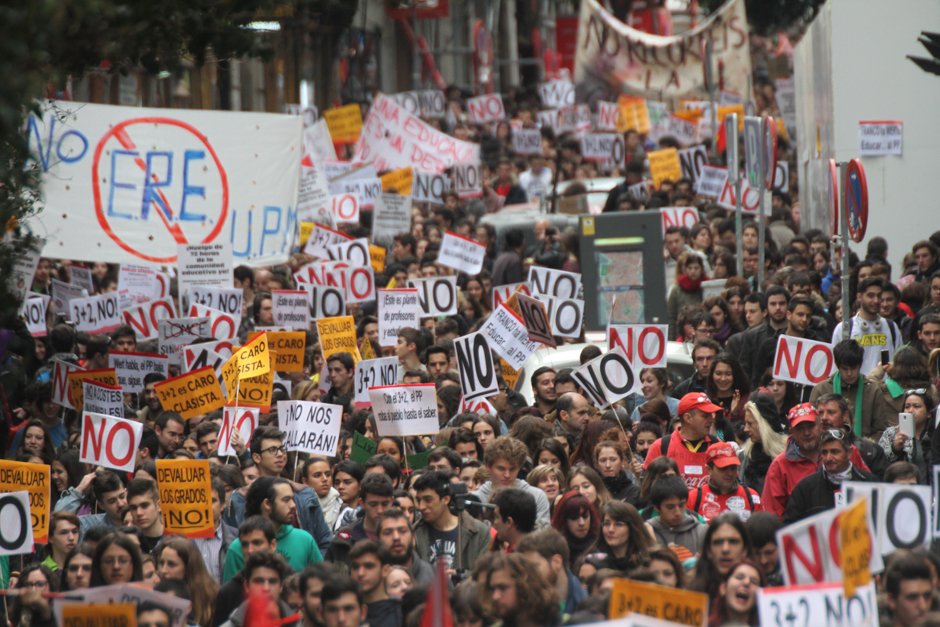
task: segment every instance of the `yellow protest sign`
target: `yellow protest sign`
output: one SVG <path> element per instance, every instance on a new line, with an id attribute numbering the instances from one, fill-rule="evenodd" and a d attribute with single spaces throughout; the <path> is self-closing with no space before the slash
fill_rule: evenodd
<path id="1" fill-rule="evenodd" d="M 864 497 L 851 504 L 841 517 L 840 524 L 842 563 L 845 593 L 847 598 L 854 596 L 856 588 L 869 584 L 871 577 L 869 566 L 872 550 L 867 522 L 867 510 L 866 501 Z"/>
<path id="2" fill-rule="evenodd" d="M 237 403 L 231 399 L 236 398 L 236 393 L 229 397 L 226 402 L 226 406 L 231 407 L 236 406 L 240 407 L 257 408 L 263 413 L 268 413 L 270 410 L 271 398 L 273 390 L 273 372 L 269 372 L 263 375 L 240 380 L 237 388 Z"/>
<path id="3" fill-rule="evenodd" d="M 362 341 L 360 346 L 360 350 L 363 360 L 368 360 L 377 358 L 372 348 L 371 342 L 369 341 L 368 337 L 364 337 Z"/>
<path id="4" fill-rule="evenodd" d="M 651 175 L 655 186 L 659 188 L 663 181 L 678 181 L 682 176 L 682 172 L 677 149 L 673 148 L 667 148 L 647 153 Z"/>
<path id="5" fill-rule="evenodd" d="M 384 247 L 372 245 L 370 243 L 369 248 L 371 264 L 372 268 L 376 273 L 380 273 L 384 270 L 387 253 L 387 251 Z"/>
<path id="6" fill-rule="evenodd" d="M 381 176 L 382 186 L 384 192 L 394 192 L 403 195 L 411 195 L 413 184 L 413 171 L 411 166 L 389 172 Z"/>
<path id="7" fill-rule="evenodd" d="M 124 603 L 116 604 L 112 603 L 102 604 L 67 603 L 62 606 L 62 627 L 86 627 L 91 625 L 124 626 L 128 627 L 136 625 L 136 606 L 132 603 Z"/>
<path id="8" fill-rule="evenodd" d="M 697 122 L 704 116 L 704 109 L 698 108 L 689 109 L 673 112 L 671 115 L 682 120 L 690 122 Z"/>
<path id="9" fill-rule="evenodd" d="M 84 401 L 84 391 L 83 384 L 85 381 L 101 383 L 113 386 L 118 385 L 115 369 L 109 368 L 107 369 L 99 369 L 78 371 L 69 373 L 68 376 L 69 385 L 76 410 L 79 412 L 83 411 Z"/>
<path id="10" fill-rule="evenodd" d="M 351 354 L 356 363 L 361 359 L 357 346 L 356 328 L 353 316 L 323 318 L 316 320 L 323 358 L 328 359 L 333 353 L 346 352 Z"/>
<path id="11" fill-rule="evenodd" d="M 744 117 L 744 104 L 735 104 L 733 105 L 719 106 L 717 112 L 719 123 L 722 124 L 726 115 L 731 113 L 735 113 L 738 115 L 739 127 L 739 132 L 743 131 Z"/>
<path id="12" fill-rule="evenodd" d="M 708 595 L 703 593 L 688 591 L 656 584 L 617 578 L 610 596 L 609 616 L 611 620 L 623 617 L 631 612 L 680 624 L 696 627 L 706 627 L 708 614 Z"/>
<path id="13" fill-rule="evenodd" d="M 225 394 L 227 399 L 231 399 L 235 398 L 239 379 L 238 376 L 238 358 L 236 352 L 223 365 L 221 371 L 222 382 L 225 387 Z"/>
<path id="14" fill-rule="evenodd" d="M 299 246 L 302 247 L 306 244 L 316 224 L 309 222 L 301 222 L 300 227 L 300 235 Z"/>
<path id="15" fill-rule="evenodd" d="M 208 460 L 156 460 L 157 480 L 161 513 L 163 520 L 165 535 L 182 534 L 189 538 L 210 538 L 215 536 L 215 528 L 212 509 L 210 469 Z"/>
<path id="16" fill-rule="evenodd" d="M 177 377 L 153 385 L 164 410 L 172 410 L 177 412 L 186 420 L 224 407 L 224 400 L 221 388 L 213 367 L 208 366 Z"/>
<path id="17" fill-rule="evenodd" d="M 306 340 L 306 333 L 302 331 L 281 332 L 267 332 L 269 351 L 272 356 L 271 369 L 280 372 L 303 372 L 304 356 Z"/>
<path id="18" fill-rule="evenodd" d="M 262 375 L 270 371 L 271 360 L 266 333 L 261 333 L 245 345 L 234 354 L 237 355 L 238 377 L 243 379 Z"/>
<path id="19" fill-rule="evenodd" d="M 514 390 L 520 375 L 520 371 L 514 369 L 502 358 L 500 358 L 501 370 L 504 381 L 509 388 Z"/>
<path id="20" fill-rule="evenodd" d="M 618 100 L 619 109 L 618 114 L 617 131 L 622 133 L 628 130 L 635 130 L 641 134 L 647 133 L 651 130 L 650 121 L 646 100 L 640 97 L 621 95 Z"/>
<path id="21" fill-rule="evenodd" d="M 0 460 L 0 492 L 5 493 L 23 491 L 27 491 L 29 495 L 34 543 L 47 543 L 50 512 L 51 488 L 51 473 L 49 465 Z"/>
<path id="22" fill-rule="evenodd" d="M 323 117 L 326 121 L 333 142 L 339 144 L 351 144 L 357 141 L 363 125 L 359 104 L 350 104 L 341 107 L 327 110 L 323 112 Z"/>

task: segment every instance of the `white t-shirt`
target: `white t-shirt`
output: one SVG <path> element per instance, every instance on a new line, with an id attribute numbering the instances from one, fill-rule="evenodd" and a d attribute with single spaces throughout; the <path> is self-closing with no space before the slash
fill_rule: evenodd
<path id="1" fill-rule="evenodd" d="M 548 168 L 544 168 L 537 174 L 530 168 L 519 175 L 519 184 L 526 191 L 528 202 L 536 202 L 549 193 L 552 186 L 552 171 Z"/>
<path id="2" fill-rule="evenodd" d="M 861 376 L 865 376 L 881 363 L 881 350 L 887 350 L 891 362 L 896 352 L 900 349 L 902 341 L 901 333 L 896 324 L 892 321 L 879 317 L 876 321 L 869 322 L 862 319 L 857 315 L 852 318 L 852 327 L 850 333 L 850 339 L 854 339 L 862 346 L 864 353 L 861 369 Z M 842 340 L 842 323 L 838 323 L 833 333 L 832 340 L 833 346 Z"/>

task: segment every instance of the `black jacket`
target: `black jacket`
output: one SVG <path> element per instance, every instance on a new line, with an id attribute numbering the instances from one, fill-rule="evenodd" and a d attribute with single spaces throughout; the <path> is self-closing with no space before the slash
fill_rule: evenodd
<path id="1" fill-rule="evenodd" d="M 846 435 L 850 443 L 854 445 L 871 472 L 876 476 L 878 481 L 882 481 L 884 476 L 885 471 L 889 465 L 884 451 L 879 444 L 870 440 L 856 436 L 853 432 L 848 432 Z"/>
<path id="2" fill-rule="evenodd" d="M 637 507 L 641 500 L 639 486 L 627 474 L 628 470 L 621 470 L 620 475 L 613 477 L 602 477 L 604 483 L 611 495 L 613 499 L 625 502 Z"/>
<path id="3" fill-rule="evenodd" d="M 686 394 L 693 392 L 705 392 L 705 386 L 706 382 L 704 379 L 700 379 L 696 371 L 692 376 L 676 385 L 671 393 L 672 398 L 680 399 Z"/>
<path id="4" fill-rule="evenodd" d="M 212 614 L 212 627 L 218 627 L 227 621 L 231 615 L 244 601 L 244 573 L 240 570 L 227 582 L 220 587 L 216 598 L 214 610 Z"/>
<path id="5" fill-rule="evenodd" d="M 839 486 L 829 481 L 824 468 L 821 464 L 816 472 L 802 479 L 794 488 L 787 505 L 782 521 L 787 525 L 821 512 L 835 508 L 835 492 L 839 490 Z M 876 482 L 879 480 L 873 474 L 853 466 L 852 473 L 852 481 Z"/>
<path id="6" fill-rule="evenodd" d="M 366 621 L 370 627 L 401 627 L 404 623 L 402 611 L 401 600 L 390 598 L 367 604 L 367 616 Z"/>
<path id="7" fill-rule="evenodd" d="M 765 339 L 777 331 L 770 326 L 769 321 L 765 321 L 762 325 L 746 330 L 740 346 L 739 359 L 740 364 L 745 374 L 748 375 L 752 390 L 757 389 L 762 375 L 764 371 L 757 373 L 757 368 L 756 363 L 758 350 Z"/>

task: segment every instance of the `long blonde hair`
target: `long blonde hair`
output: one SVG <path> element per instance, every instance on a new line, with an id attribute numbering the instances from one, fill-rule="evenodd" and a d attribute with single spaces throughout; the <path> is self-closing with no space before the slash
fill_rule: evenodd
<path id="1" fill-rule="evenodd" d="M 773 458 L 777 456 L 786 449 L 787 441 L 787 435 L 784 433 L 776 433 L 765 418 L 761 414 L 754 402 L 748 401 L 745 405 L 745 412 L 751 412 L 757 423 L 762 446 L 764 453 Z M 741 454 L 749 457 L 754 444 L 752 440 L 748 439 L 741 449 Z"/>

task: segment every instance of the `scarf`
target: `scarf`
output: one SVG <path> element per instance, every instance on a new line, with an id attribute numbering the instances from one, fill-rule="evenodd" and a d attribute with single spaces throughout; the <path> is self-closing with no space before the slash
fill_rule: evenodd
<path id="1" fill-rule="evenodd" d="M 852 479 L 852 474 L 853 466 L 850 460 L 848 468 L 844 471 L 839 473 L 831 473 L 824 469 L 828 481 L 833 484 L 837 485 L 841 485 L 843 481 L 850 480 Z"/>
<path id="2" fill-rule="evenodd" d="M 723 327 L 714 334 L 714 339 L 723 342 L 731 335 L 732 330 L 729 322 L 726 322 Z"/>
<path id="3" fill-rule="evenodd" d="M 687 275 L 683 274 L 678 276 L 676 280 L 681 289 L 691 292 L 701 291 L 701 282 L 709 278 L 703 274 L 702 278 L 698 280 L 692 280 Z"/>
<path id="4" fill-rule="evenodd" d="M 576 561 L 597 541 L 597 537 L 589 533 L 584 538 L 580 539 L 574 537 L 573 535 L 565 534 L 571 558 Z"/>
<path id="5" fill-rule="evenodd" d="M 764 451 L 761 443 L 753 443 L 749 453 L 749 463 L 746 469 L 745 478 L 748 486 L 752 485 L 749 481 L 765 477 L 773 460 L 773 458 Z"/>
<path id="6" fill-rule="evenodd" d="M 857 383 L 858 387 L 856 395 L 855 408 L 854 407 L 855 414 L 853 422 L 853 431 L 857 437 L 862 437 L 862 415 L 863 393 L 864 382 L 860 373 Z M 840 372 L 837 370 L 833 378 L 833 392 L 842 396 L 842 384 Z"/>

